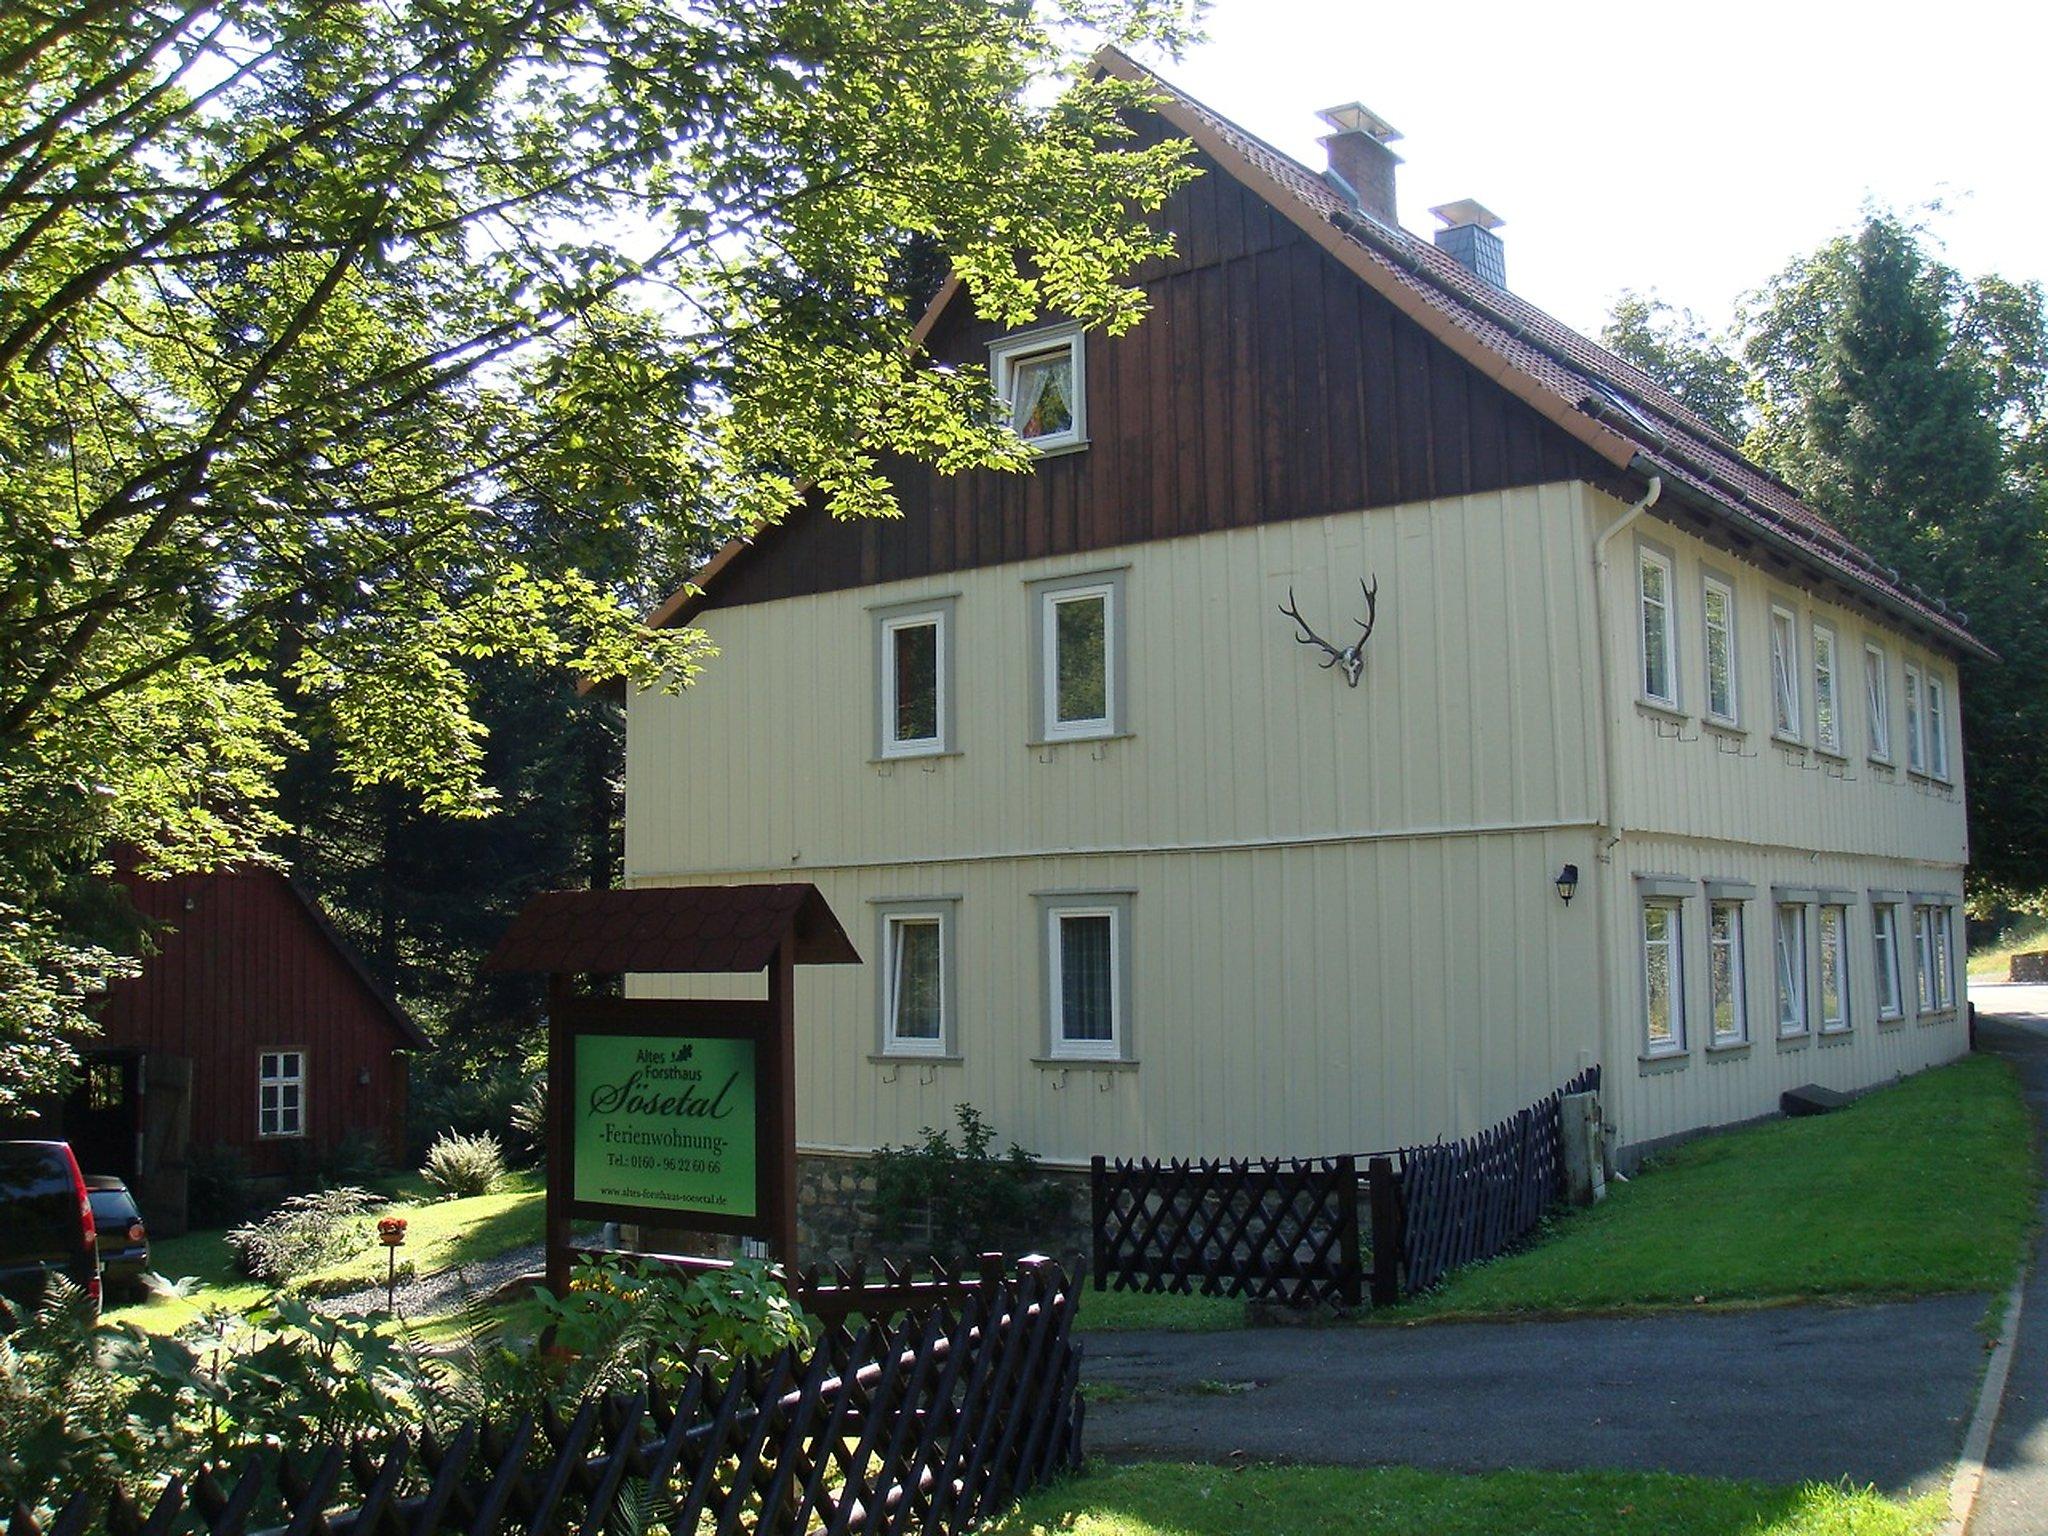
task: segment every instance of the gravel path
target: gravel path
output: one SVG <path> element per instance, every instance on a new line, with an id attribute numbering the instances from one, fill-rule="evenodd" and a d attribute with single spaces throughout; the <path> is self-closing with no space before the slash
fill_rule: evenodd
<path id="1" fill-rule="evenodd" d="M 509 1250 L 490 1259 L 400 1281 L 395 1294 L 396 1309 L 403 1316 L 420 1317 L 449 1312 L 471 1294 L 486 1294 L 522 1274 L 540 1270 L 544 1263 L 542 1244 L 533 1244 Z M 381 1285 L 327 1297 L 317 1302 L 320 1309 L 333 1315 L 358 1315 L 385 1310 L 387 1303 L 386 1287 Z"/>

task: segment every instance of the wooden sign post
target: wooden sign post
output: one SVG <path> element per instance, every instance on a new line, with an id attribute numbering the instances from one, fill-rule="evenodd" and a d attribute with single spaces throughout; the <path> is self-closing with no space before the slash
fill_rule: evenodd
<path id="1" fill-rule="evenodd" d="M 522 913 L 486 962 L 486 970 L 549 972 L 546 1237 L 548 1284 L 558 1295 L 567 1292 L 574 1220 L 619 1221 L 757 1238 L 790 1274 L 797 1262 L 794 967 L 800 963 L 859 963 L 849 941 L 814 886 L 788 885 L 555 893 L 539 898 Z M 630 972 L 765 972 L 767 1000 L 625 998 L 578 989 L 577 977 Z"/>

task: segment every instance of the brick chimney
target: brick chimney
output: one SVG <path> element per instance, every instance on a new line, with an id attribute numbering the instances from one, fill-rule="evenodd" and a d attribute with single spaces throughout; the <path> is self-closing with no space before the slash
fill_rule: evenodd
<path id="1" fill-rule="evenodd" d="M 1390 227 L 1397 226 L 1396 169 L 1402 160 L 1388 146 L 1402 136 L 1396 129 L 1361 104 L 1356 102 L 1324 110 L 1317 115 L 1334 131 L 1320 141 L 1327 151 L 1329 175 L 1342 181 L 1360 212 Z"/>
<path id="2" fill-rule="evenodd" d="M 1437 246 L 1491 285 L 1506 288 L 1504 243 L 1496 231 L 1504 221 L 1473 199 L 1463 199 L 1430 209 L 1431 213 L 1446 226 L 1434 232 L 1434 241 Z"/>

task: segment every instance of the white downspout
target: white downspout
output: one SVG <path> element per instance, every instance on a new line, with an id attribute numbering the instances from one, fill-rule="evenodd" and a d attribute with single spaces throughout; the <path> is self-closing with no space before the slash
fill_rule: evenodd
<path id="1" fill-rule="evenodd" d="M 1609 633 L 1613 617 L 1608 597 L 1609 544 L 1658 502 L 1662 489 L 1661 475 L 1651 475 L 1645 494 L 1597 536 L 1592 557 L 1595 583 L 1597 683 L 1600 692 L 1602 731 L 1602 811 L 1595 855 L 1597 866 L 1609 866 L 1611 851 L 1621 837 L 1617 787 L 1617 741 L 1621 726 L 1621 698 L 1612 681 Z M 1611 931 L 1616 919 L 1608 907 L 1610 881 L 1596 870 L 1596 949 L 1599 977 L 1599 1001 L 1606 1037 L 1602 1055 L 1609 1073 L 1624 1072 L 1627 1059 L 1635 1054 L 1617 1008 Z M 1601 1110 L 1608 1146 L 1617 1144 L 1620 1128 L 1613 1111 L 1616 1099 L 1610 1084 L 1603 1083 Z"/>

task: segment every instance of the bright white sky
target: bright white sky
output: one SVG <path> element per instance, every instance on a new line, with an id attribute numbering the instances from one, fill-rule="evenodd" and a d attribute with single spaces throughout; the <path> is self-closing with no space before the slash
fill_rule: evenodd
<path id="1" fill-rule="evenodd" d="M 1400 213 L 1409 229 L 1433 231 L 1429 207 L 1469 195 L 1503 217 L 1510 286 L 1572 326 L 1596 333 L 1620 289 L 1652 290 L 1719 328 L 1742 294 L 1856 220 L 1867 200 L 1908 209 L 1939 199 L 1934 227 L 1960 271 L 2048 281 L 2048 8 L 2034 0 L 1948 0 L 1935 7 L 1784 0 L 1720 0 L 1705 7 L 1601 0 L 1565 5 L 1352 0 L 1212 0 L 1207 43 L 1179 62 L 1151 60 L 1169 80 L 1318 170 L 1324 163 L 1317 109 L 1358 99 L 1401 130 Z"/>

